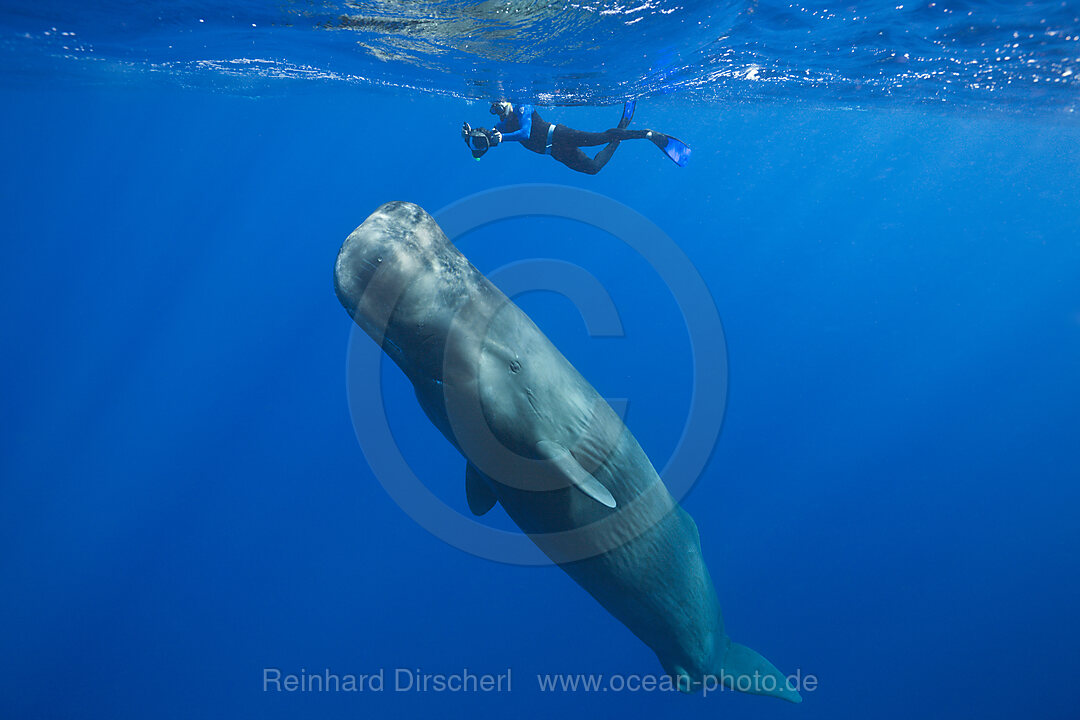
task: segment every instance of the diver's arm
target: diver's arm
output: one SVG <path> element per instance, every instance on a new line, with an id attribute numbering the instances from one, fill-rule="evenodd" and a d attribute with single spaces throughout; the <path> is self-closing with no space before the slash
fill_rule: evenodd
<path id="1" fill-rule="evenodd" d="M 529 105 L 519 107 L 520 119 L 519 117 L 520 128 L 510 133 L 501 133 L 501 140 L 519 142 L 527 140 L 531 134 L 531 117 L 533 113 L 533 108 Z M 495 129 L 501 132 L 499 126 L 504 124 L 501 122 L 496 124 Z"/>

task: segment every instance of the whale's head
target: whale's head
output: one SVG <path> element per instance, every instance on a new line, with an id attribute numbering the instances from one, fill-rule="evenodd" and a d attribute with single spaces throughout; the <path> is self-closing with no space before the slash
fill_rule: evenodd
<path id="1" fill-rule="evenodd" d="M 392 309 L 398 309 L 405 302 L 415 306 L 420 300 L 405 295 L 417 278 L 435 274 L 448 257 L 454 255 L 445 236 L 430 215 L 414 204 L 405 202 L 389 202 L 376 209 L 347 239 L 339 251 L 334 270 L 335 290 L 341 302 L 359 322 Z"/>
<path id="2" fill-rule="evenodd" d="M 454 313 L 477 284 L 485 281 L 451 243 L 433 218 L 417 205 L 406 202 L 389 202 L 379 207 L 347 239 L 340 249 L 335 265 L 334 284 L 337 297 L 359 326 L 381 345 L 388 355 L 404 369 L 419 362 L 431 364 L 430 375 L 438 365 L 440 342 Z"/>

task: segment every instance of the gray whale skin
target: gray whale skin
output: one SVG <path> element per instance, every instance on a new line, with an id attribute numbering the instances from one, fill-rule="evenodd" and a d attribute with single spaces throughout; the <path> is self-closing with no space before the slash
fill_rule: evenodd
<path id="1" fill-rule="evenodd" d="M 608 404 L 518 307 L 471 265 L 424 210 L 412 203 L 392 202 L 380 206 L 342 245 L 335 264 L 335 289 L 341 304 L 406 374 L 426 415 L 466 459 L 465 482 L 468 506 L 478 516 L 500 502 L 510 517 L 545 553 L 651 649 L 677 687 L 684 692 L 725 687 L 800 703 L 801 697 L 770 661 L 728 638 L 693 519 L 675 503 L 637 441 Z"/>

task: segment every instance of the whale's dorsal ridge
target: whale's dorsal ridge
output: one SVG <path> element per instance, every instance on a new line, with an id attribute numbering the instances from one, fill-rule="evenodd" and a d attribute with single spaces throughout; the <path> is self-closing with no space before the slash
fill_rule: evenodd
<path id="1" fill-rule="evenodd" d="M 616 501 L 608 489 L 606 488 L 577 461 L 566 447 L 556 442 L 547 440 L 541 440 L 535 446 L 541 456 L 553 462 L 555 466 L 569 482 L 594 500 L 610 508 L 616 508 Z"/>
<path id="2" fill-rule="evenodd" d="M 465 476 L 466 486 L 466 497 L 469 508 L 474 515 L 481 516 L 487 513 L 497 503 L 497 498 L 492 489 L 472 463 L 467 463 Z"/>

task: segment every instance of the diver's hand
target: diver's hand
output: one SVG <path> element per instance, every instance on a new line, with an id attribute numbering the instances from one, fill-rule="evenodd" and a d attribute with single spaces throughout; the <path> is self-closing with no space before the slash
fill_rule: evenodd
<path id="1" fill-rule="evenodd" d="M 462 127 L 461 134 L 463 138 L 467 138 L 470 134 L 472 132 L 472 128 L 468 122 L 464 122 Z"/>
<path id="2" fill-rule="evenodd" d="M 493 129 L 491 133 L 490 138 L 492 146 L 498 145 L 502 140 L 502 135 L 500 131 Z"/>

